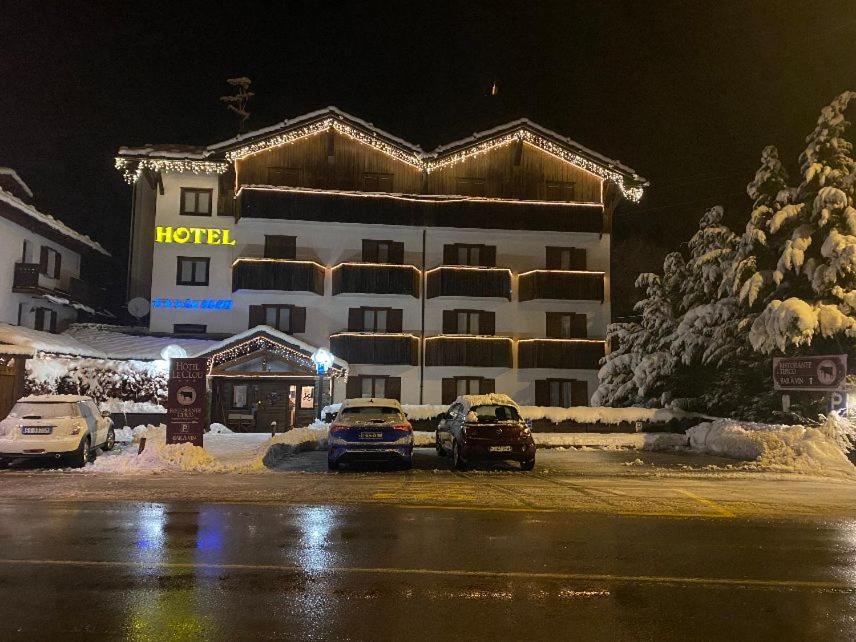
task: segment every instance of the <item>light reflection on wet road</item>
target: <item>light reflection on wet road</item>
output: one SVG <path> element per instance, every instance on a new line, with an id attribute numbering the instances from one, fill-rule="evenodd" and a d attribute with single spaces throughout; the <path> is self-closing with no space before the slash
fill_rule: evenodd
<path id="1" fill-rule="evenodd" d="M 291 506 L 232 504 L 77 503 L 0 504 L 0 639 L 54 637 L 148 640 L 199 639 L 490 639 L 686 639 L 851 639 L 856 626 L 856 525 L 852 522 L 786 522 L 614 516 L 587 514 L 452 510 L 379 506 Z"/>

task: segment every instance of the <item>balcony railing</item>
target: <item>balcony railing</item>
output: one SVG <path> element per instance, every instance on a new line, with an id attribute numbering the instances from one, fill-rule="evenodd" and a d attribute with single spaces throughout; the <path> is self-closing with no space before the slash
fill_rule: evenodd
<path id="1" fill-rule="evenodd" d="M 232 286 L 233 292 L 241 290 L 266 290 L 296 292 L 308 292 L 324 295 L 325 267 L 313 261 L 289 260 L 283 259 L 240 258 L 233 263 Z"/>
<path id="2" fill-rule="evenodd" d="M 591 369 L 598 369 L 600 360 L 605 354 L 605 342 L 597 340 L 571 339 L 520 339 L 518 343 L 518 368 Z"/>
<path id="3" fill-rule="evenodd" d="M 504 367 L 508 368 L 512 367 L 512 355 L 513 343 L 511 339 L 506 337 L 466 336 L 443 335 L 425 339 L 425 366 L 432 366 Z"/>
<path id="4" fill-rule="evenodd" d="M 51 282 L 56 283 L 55 279 L 42 278 L 39 263 L 17 263 L 14 268 L 12 292 L 39 295 L 51 295 L 58 298 L 67 300 L 69 305 L 74 304 L 82 304 L 92 308 L 104 306 L 105 291 L 75 277 L 71 277 L 68 284 L 68 289 L 53 287 L 42 282 Z"/>
<path id="5" fill-rule="evenodd" d="M 334 295 L 348 293 L 409 295 L 418 298 L 420 286 L 420 271 L 415 266 L 405 265 L 370 263 L 343 263 L 334 267 L 332 273 L 332 291 Z"/>
<path id="6" fill-rule="evenodd" d="M 331 335 L 330 340 L 331 351 L 337 356 L 353 364 L 408 365 L 417 365 L 419 356 L 419 340 L 416 336 L 408 334 L 383 334 L 343 332 Z"/>
<path id="7" fill-rule="evenodd" d="M 490 268 L 459 266 L 441 266 L 427 271 L 426 298 L 431 298 L 447 296 L 456 297 L 486 297 L 511 299 L 511 271 L 505 268 Z"/>
<path id="8" fill-rule="evenodd" d="M 600 272 L 561 270 L 535 270 L 519 274 L 519 301 L 528 301 L 538 299 L 604 301 L 604 273 Z"/>

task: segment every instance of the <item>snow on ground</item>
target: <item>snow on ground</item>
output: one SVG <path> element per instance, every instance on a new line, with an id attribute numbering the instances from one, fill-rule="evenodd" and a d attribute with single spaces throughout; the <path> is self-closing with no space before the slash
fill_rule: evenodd
<path id="1" fill-rule="evenodd" d="M 665 450 L 678 448 L 686 446 L 687 438 L 684 434 L 665 433 L 539 433 L 535 432 L 533 437 L 538 448 L 562 448 L 573 447 L 577 448 L 592 447 L 607 449 L 631 448 L 636 449 Z"/>
<path id="2" fill-rule="evenodd" d="M 697 452 L 751 461 L 758 469 L 813 474 L 856 476 L 856 469 L 850 462 L 846 454 L 851 449 L 856 432 L 856 423 L 831 414 L 821 425 L 815 426 L 761 424 L 724 419 L 703 423 L 688 429 L 687 434 L 690 448 Z"/>

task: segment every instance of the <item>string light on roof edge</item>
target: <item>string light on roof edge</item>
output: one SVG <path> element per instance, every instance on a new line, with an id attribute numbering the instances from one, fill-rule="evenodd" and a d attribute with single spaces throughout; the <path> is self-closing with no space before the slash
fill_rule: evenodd
<path id="1" fill-rule="evenodd" d="M 115 162 L 115 168 L 123 172 L 123 177 L 127 183 L 132 184 L 137 181 L 145 169 L 150 169 L 154 171 L 181 172 L 190 172 L 196 174 L 223 174 L 229 170 L 230 164 L 225 162 L 182 159 L 160 159 L 116 157 Z"/>
<path id="2" fill-rule="evenodd" d="M 280 356 L 286 357 L 308 369 L 315 370 L 315 365 L 311 357 L 291 347 L 273 340 L 265 336 L 256 336 L 236 345 L 215 353 L 210 359 L 209 375 L 214 366 L 224 363 L 260 350 L 268 350 Z"/>

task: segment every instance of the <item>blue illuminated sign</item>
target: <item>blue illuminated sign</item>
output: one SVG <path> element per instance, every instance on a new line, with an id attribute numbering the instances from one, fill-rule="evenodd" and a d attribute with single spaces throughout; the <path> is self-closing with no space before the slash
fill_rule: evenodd
<path id="1" fill-rule="evenodd" d="M 152 308 L 159 308 L 197 309 L 221 311 L 224 310 L 231 310 L 233 302 L 228 299 L 193 299 L 163 298 L 157 298 L 152 301 Z"/>

